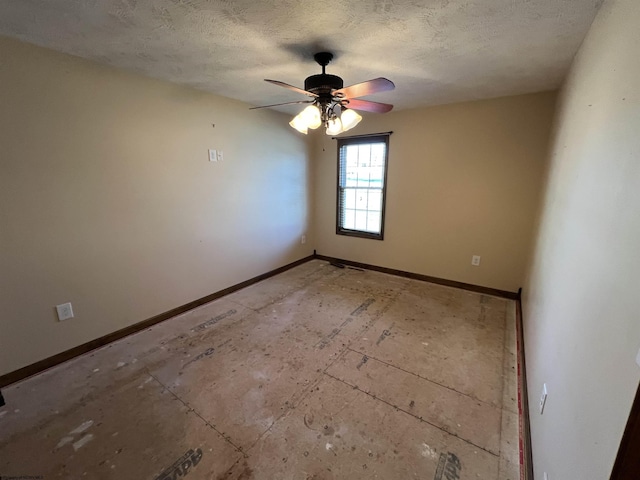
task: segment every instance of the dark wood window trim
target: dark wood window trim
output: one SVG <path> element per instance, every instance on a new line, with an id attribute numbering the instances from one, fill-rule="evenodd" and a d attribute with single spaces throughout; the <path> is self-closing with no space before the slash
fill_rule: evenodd
<path id="1" fill-rule="evenodd" d="M 341 138 L 335 138 L 338 140 L 337 157 L 336 207 L 336 234 L 355 237 L 379 240 L 383 240 L 384 236 L 387 184 L 387 178 L 389 154 L 389 136 L 391 132 L 386 133 Z M 343 228 L 340 223 L 341 213 L 341 193 L 342 195 L 341 176 L 343 170 L 341 167 L 341 151 L 343 146 L 347 145 L 370 144 L 372 143 L 385 143 L 385 149 L 384 169 L 382 191 L 381 227 L 379 234 L 362 231 Z"/>

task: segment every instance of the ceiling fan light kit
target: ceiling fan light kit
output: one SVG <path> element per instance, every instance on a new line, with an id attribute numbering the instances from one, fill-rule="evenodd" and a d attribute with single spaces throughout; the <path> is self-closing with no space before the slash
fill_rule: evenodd
<path id="1" fill-rule="evenodd" d="M 392 109 L 393 105 L 365 100 L 357 98 L 379 92 L 394 90 L 395 86 L 390 80 L 381 77 L 357 84 L 345 87 L 342 78 L 335 75 L 326 74 L 325 68 L 334 56 L 328 52 L 319 52 L 314 55 L 314 59 L 322 68 L 322 73 L 305 78 L 304 90 L 279 81 L 264 79 L 268 82 L 310 96 L 314 100 L 302 101 L 295 101 L 253 108 L 265 108 L 290 104 L 311 103 L 289 122 L 290 126 L 302 133 L 307 135 L 309 129 L 317 129 L 324 124 L 326 135 L 336 135 L 354 127 L 363 119 L 355 110 L 379 113 L 386 113 Z"/>

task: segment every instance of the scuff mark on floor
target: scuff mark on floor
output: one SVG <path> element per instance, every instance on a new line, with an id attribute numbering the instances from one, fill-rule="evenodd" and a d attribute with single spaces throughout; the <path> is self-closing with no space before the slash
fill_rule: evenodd
<path id="1" fill-rule="evenodd" d="M 153 380 L 153 377 L 149 376 L 147 379 L 138 386 L 138 389 L 140 389 L 144 388 L 144 386 Z"/>
<path id="2" fill-rule="evenodd" d="M 356 367 L 359 371 L 364 364 L 366 364 L 369 358 L 365 355 L 364 355 L 361 360 Z"/>
<path id="3" fill-rule="evenodd" d="M 431 447 L 426 443 L 422 443 L 421 448 L 421 455 L 426 458 L 436 459 L 438 457 L 436 449 L 435 449 Z"/>
<path id="4" fill-rule="evenodd" d="M 93 420 L 89 420 L 84 422 L 76 428 L 70 432 L 71 435 L 75 435 L 83 432 L 89 428 L 94 424 Z"/>
<path id="5" fill-rule="evenodd" d="M 68 444 L 72 442 L 73 441 L 73 437 L 67 436 L 65 437 L 63 437 L 56 446 L 55 448 L 58 449 L 63 447 L 63 446 Z"/>
<path id="6" fill-rule="evenodd" d="M 385 338 L 391 335 L 391 330 L 395 324 L 396 323 L 392 323 L 392 325 L 387 329 L 383 330 L 383 331 L 380 336 L 376 342 L 376 345 L 380 345 L 381 342 L 384 341 Z"/>
<path id="7" fill-rule="evenodd" d="M 226 312 L 210 319 L 210 320 L 198 325 L 190 330 L 193 332 L 199 332 L 210 327 L 215 325 L 220 321 L 238 312 L 234 309 L 231 309 Z"/>
<path id="8" fill-rule="evenodd" d="M 91 441 L 94 437 L 94 435 L 92 434 L 87 434 L 79 440 L 77 442 L 73 443 L 73 447 L 75 451 L 79 450 L 81 448 Z"/>
<path id="9" fill-rule="evenodd" d="M 214 353 L 215 349 L 213 348 L 208 348 L 206 351 L 198 355 L 191 360 L 187 362 L 183 365 L 183 369 L 189 365 L 206 357 L 210 356 Z"/>
<path id="10" fill-rule="evenodd" d="M 357 316 L 366 311 L 369 306 L 375 302 L 375 299 L 371 298 L 369 298 L 358 307 L 351 313 L 351 316 Z"/>

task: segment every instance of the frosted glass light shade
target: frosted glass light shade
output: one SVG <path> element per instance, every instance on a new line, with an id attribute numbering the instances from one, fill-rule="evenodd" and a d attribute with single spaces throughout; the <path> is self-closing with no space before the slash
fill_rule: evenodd
<path id="1" fill-rule="evenodd" d="M 346 131 L 356 126 L 362 119 L 362 118 L 358 113 L 350 109 L 346 109 L 342 112 L 341 117 L 342 127 L 342 131 Z"/>
<path id="2" fill-rule="evenodd" d="M 321 115 L 319 108 L 315 105 L 309 105 L 299 114 L 304 120 L 306 124 L 307 128 L 316 129 L 322 124 Z"/>
<path id="3" fill-rule="evenodd" d="M 306 135 L 308 133 L 307 124 L 301 115 L 302 114 L 300 114 L 295 117 L 289 122 L 289 125 L 300 132 Z"/>
<path id="4" fill-rule="evenodd" d="M 341 119 L 337 117 L 336 118 L 329 120 L 327 125 L 326 134 L 329 135 L 336 135 L 342 132 L 343 131 Z"/>

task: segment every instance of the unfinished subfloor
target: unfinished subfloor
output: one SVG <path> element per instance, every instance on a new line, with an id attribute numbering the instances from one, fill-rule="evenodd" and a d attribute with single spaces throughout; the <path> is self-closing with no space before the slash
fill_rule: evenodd
<path id="1" fill-rule="evenodd" d="M 519 479 L 514 301 L 374 272 L 335 267 L 319 260 L 314 260 L 2 390 L 7 404 L 0 409 L 0 477 L 39 476 L 44 479 L 283 479 L 482 479 L 513 480 Z"/>

